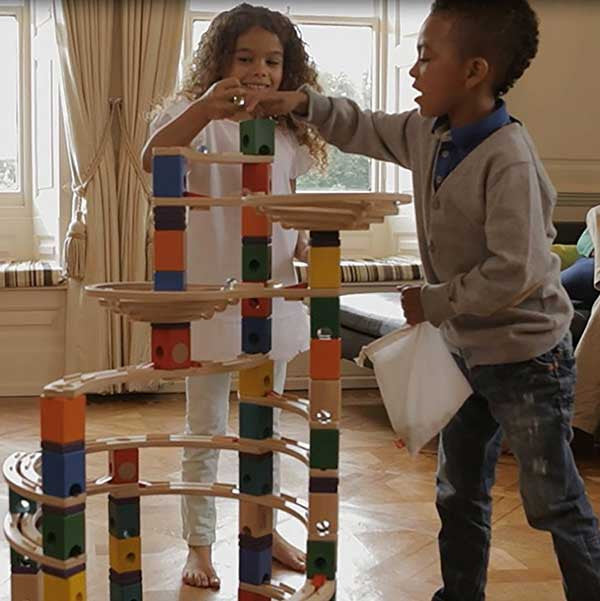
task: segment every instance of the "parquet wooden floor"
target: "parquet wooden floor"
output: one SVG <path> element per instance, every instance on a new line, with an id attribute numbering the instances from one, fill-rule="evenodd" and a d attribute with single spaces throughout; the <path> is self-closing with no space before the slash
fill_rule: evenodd
<path id="1" fill-rule="evenodd" d="M 338 601 L 428 601 L 440 581 L 436 541 L 438 521 L 433 501 L 436 457 L 431 450 L 413 459 L 392 444 L 394 438 L 384 410 L 373 391 L 345 392 L 342 428 L 340 539 Z M 510 457 L 502 457 L 495 489 L 494 540 L 488 587 L 488 601 L 558 601 L 563 599 L 560 577 L 549 536 L 529 529 L 519 501 L 515 463 Z M 179 499 L 173 496 L 142 499 L 143 560 L 145 601 L 234 601 L 237 597 L 237 507 L 234 501 L 218 501 L 218 541 L 213 552 L 224 584 L 218 593 L 201 591 L 180 585 L 180 572 L 187 548 L 180 537 Z M 92 438 L 148 432 L 177 432 L 182 430 L 184 403 L 181 395 L 145 397 L 116 397 L 89 404 L 87 436 Z M 108 564 L 106 498 L 90 498 L 87 511 L 88 601 L 108 601 L 107 580 Z M 15 450 L 34 450 L 39 446 L 37 399 L 0 399 L 0 460 Z M 179 480 L 180 450 L 142 450 L 142 478 Z M 285 456 L 282 461 L 283 490 L 299 496 L 306 496 L 307 476 L 301 465 Z M 600 512 L 600 464 L 580 464 L 595 510 Z M 9 550 L 3 538 L 0 542 L 0 601 L 9 599 Z M 237 481 L 237 459 L 235 453 L 223 452 L 218 480 L 232 483 Z M 306 426 L 299 417 L 287 414 L 282 417 L 282 432 L 287 436 L 306 440 Z M 304 530 L 289 517 L 280 517 L 280 529 L 299 546 L 304 544 Z M 98 476 L 106 472 L 105 456 L 90 456 L 88 476 Z M 303 576 L 276 569 L 274 577 L 297 587 L 303 580 Z M 237 404 L 232 402 L 230 428 L 237 431 Z M 7 489 L 0 483 L 0 507 L 7 508 Z"/>

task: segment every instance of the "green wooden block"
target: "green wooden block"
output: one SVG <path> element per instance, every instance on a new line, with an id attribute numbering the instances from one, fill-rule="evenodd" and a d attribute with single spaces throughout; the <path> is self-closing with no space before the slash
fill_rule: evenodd
<path id="1" fill-rule="evenodd" d="M 58 512 L 51 512 L 43 510 L 42 526 L 43 544 L 44 554 L 54 558 L 65 560 L 71 557 L 77 556 L 85 552 L 85 515 L 83 511 L 69 514 L 65 514 Z"/>
<path id="2" fill-rule="evenodd" d="M 142 585 L 141 581 L 130 583 L 120 583 L 112 581 L 110 583 L 110 601 L 142 601 Z"/>
<path id="3" fill-rule="evenodd" d="M 239 488 L 242 493 L 258 496 L 272 493 L 273 487 L 273 453 L 268 453 L 257 455 L 246 453 L 239 453 Z"/>
<path id="4" fill-rule="evenodd" d="M 117 500 L 109 496 L 109 530 L 112 535 L 119 539 L 125 539 L 140 536 L 140 503 L 138 499 Z"/>
<path id="5" fill-rule="evenodd" d="M 242 246 L 242 280 L 249 282 L 263 282 L 271 279 L 271 266 L 272 248 L 270 244 L 262 243 L 244 243 Z"/>
<path id="6" fill-rule="evenodd" d="M 37 506 L 36 502 L 28 499 L 10 489 L 9 490 L 9 509 L 10 513 L 15 514 L 29 514 L 33 513 L 37 510 Z"/>
<path id="7" fill-rule="evenodd" d="M 239 404 L 239 414 L 240 436 L 244 438 L 261 439 L 269 438 L 273 436 L 273 407 L 261 406 L 243 402 Z"/>
<path id="8" fill-rule="evenodd" d="M 310 434 L 310 467 L 317 469 L 337 469 L 339 461 L 339 430 L 335 429 L 311 429 Z"/>
<path id="9" fill-rule="evenodd" d="M 337 541 L 315 541 L 309 540 L 307 543 L 307 577 L 310 578 L 318 574 L 324 574 L 328 580 L 334 580 L 337 567 Z"/>
<path id="10" fill-rule="evenodd" d="M 36 562 L 31 559 L 20 554 L 18 552 L 11 548 L 10 553 L 11 570 L 14 572 L 29 572 L 31 573 L 39 571 L 39 566 Z"/>
<path id="11" fill-rule="evenodd" d="M 329 298 L 323 297 L 313 297 L 310 301 L 311 338 L 316 339 L 326 336 L 333 338 L 339 338 L 340 334 L 340 317 L 339 312 L 340 304 L 339 297 L 333 297 Z"/>
<path id="12" fill-rule="evenodd" d="M 270 119 L 255 119 L 253 120 L 247 120 L 240 123 L 240 150 L 243 154 L 256 155 L 275 155 L 275 121 Z"/>

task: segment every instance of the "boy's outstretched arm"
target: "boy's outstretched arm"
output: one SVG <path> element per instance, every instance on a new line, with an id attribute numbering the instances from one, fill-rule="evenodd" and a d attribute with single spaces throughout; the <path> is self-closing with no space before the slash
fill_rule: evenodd
<path id="1" fill-rule="evenodd" d="M 485 241 L 485 258 L 468 271 L 460 273 L 445 283 L 437 284 L 425 284 L 421 290 L 421 298 L 426 319 L 438 327 L 444 321 L 462 314 L 467 314 L 485 317 L 518 305 L 557 274 L 559 259 L 550 252 L 551 240 L 545 228 L 546 219 L 544 213 L 538 178 L 532 162 L 520 162 L 507 166 L 487 186 L 486 194 Z M 464 238 L 464 246 L 471 244 L 476 246 L 481 243 L 476 239 L 471 240 Z M 443 242 L 438 239 L 435 244 L 438 249 L 443 249 Z M 482 253 L 481 249 L 473 248 L 474 255 Z M 438 258 L 441 262 L 452 259 Z"/>

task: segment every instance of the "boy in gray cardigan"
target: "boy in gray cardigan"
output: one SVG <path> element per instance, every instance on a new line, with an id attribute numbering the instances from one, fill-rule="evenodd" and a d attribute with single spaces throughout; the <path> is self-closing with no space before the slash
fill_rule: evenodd
<path id="1" fill-rule="evenodd" d="M 309 88 L 248 97 L 248 108 L 270 114 L 290 113 L 315 125 L 326 140 L 342 150 L 400 164 L 412 171 L 417 229 L 426 284 L 402 289 L 403 306 L 409 325 L 427 320 L 441 329 L 446 343 L 475 391 L 440 435 L 436 503 L 442 524 L 439 546 L 444 587 L 433 596 L 434 601 L 483 601 L 491 540 L 491 490 L 504 433 L 519 464 L 521 493 L 527 518 L 532 527 L 551 532 L 568 601 L 600 600 L 600 539 L 597 522 L 569 448 L 575 372 L 569 326 L 573 309 L 560 282 L 558 257 L 549 250 L 556 233 L 551 221 L 556 194 L 525 128 L 509 115 L 501 97 L 519 80 L 538 50 L 538 19 L 526 0 L 436 0 L 419 36 L 417 61 L 410 72 L 420 96 L 415 100 L 421 109 L 400 114 L 363 111 L 349 99 L 323 97 Z"/>

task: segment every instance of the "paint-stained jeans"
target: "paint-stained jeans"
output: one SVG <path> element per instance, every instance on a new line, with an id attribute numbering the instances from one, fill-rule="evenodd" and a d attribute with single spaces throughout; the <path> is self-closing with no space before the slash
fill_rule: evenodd
<path id="1" fill-rule="evenodd" d="M 552 350 L 526 362 L 468 368 L 459 356 L 454 357 L 475 391 L 442 432 L 439 448 L 436 503 L 442 524 L 439 536 L 439 546 L 444 587 L 434 595 L 433 601 L 484 601 L 491 536 L 491 491 L 495 477 L 495 469 L 504 433 L 518 462 L 520 490 L 528 522 L 534 528 L 550 532 L 562 574 L 567 601 L 600 601 L 600 538 L 597 520 L 586 496 L 583 482 L 578 473 L 569 445 L 572 435 L 570 422 L 574 395 L 575 369 L 570 334 Z"/>

